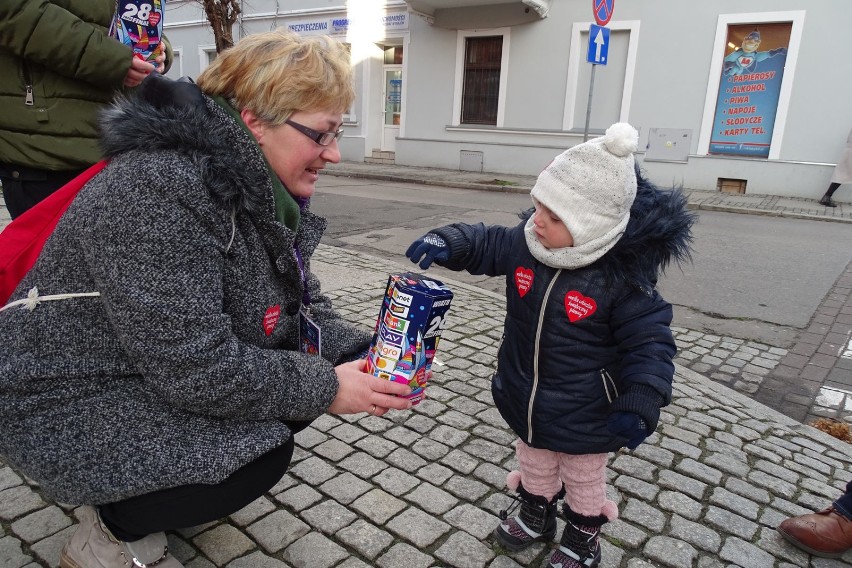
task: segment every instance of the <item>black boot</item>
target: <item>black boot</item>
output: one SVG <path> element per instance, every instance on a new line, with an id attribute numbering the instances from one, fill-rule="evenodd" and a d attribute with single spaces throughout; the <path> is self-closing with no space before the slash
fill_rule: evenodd
<path id="1" fill-rule="evenodd" d="M 599 540 L 601 526 L 609 520 L 603 515 L 588 517 L 575 513 L 564 503 L 563 514 L 567 523 L 562 535 L 559 546 L 551 555 L 548 566 L 550 568 L 592 568 L 598 566 L 601 560 L 601 552 Z"/>
<path id="2" fill-rule="evenodd" d="M 551 542 L 556 535 L 556 519 L 558 502 L 564 494 L 564 490 L 552 498 L 549 502 L 545 497 L 529 493 L 519 483 L 518 490 L 518 497 L 514 497 L 520 504 L 520 512 L 516 517 L 508 518 L 508 511 L 500 511 L 501 524 L 492 532 L 496 539 L 501 546 L 511 551 L 520 551 L 537 542 Z"/>
<path id="3" fill-rule="evenodd" d="M 830 207 L 837 207 L 837 203 L 832 200 L 833 193 L 840 187 L 840 183 L 834 182 L 829 184 L 829 186 L 826 192 L 823 196 L 819 201 L 819 203 L 825 206 Z"/>

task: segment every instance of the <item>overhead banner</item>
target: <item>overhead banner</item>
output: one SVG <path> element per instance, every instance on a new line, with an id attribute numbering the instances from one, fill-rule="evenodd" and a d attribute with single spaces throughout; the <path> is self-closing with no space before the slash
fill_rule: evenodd
<path id="1" fill-rule="evenodd" d="M 792 22 L 781 23 L 732 25 L 728 27 L 726 54 L 724 58 L 709 149 L 710 154 L 736 155 L 766 158 L 769 153 L 791 33 Z"/>

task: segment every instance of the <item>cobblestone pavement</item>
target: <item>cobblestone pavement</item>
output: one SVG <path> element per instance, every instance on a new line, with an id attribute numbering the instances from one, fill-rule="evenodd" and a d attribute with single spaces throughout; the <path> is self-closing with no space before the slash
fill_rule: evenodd
<path id="1" fill-rule="evenodd" d="M 269 493 L 225 520 L 169 534 L 170 547 L 188 568 L 346 568 L 489 567 L 541 566 L 550 553 L 544 543 L 513 555 L 493 545 L 489 536 L 498 522 L 496 512 L 510 503 L 503 492 L 506 473 L 516 466 L 510 433 L 492 404 L 489 383 L 504 315 L 502 296 L 446 279 L 455 294 L 447 327 L 437 352 L 441 362 L 428 389 L 429 398 L 413 410 L 374 417 L 363 414 L 344 418 L 323 416 L 298 435 L 293 467 Z M 827 507 L 852 477 L 852 446 L 775 411 L 745 395 L 685 367 L 678 367 L 672 404 L 663 410 L 659 430 L 637 449 L 614 454 L 608 464 L 608 496 L 619 503 L 620 519 L 604 526 L 602 568 L 771 568 L 832 568 L 852 565 L 852 552 L 839 560 L 815 559 L 783 542 L 774 529 L 783 518 Z M 60 548 L 74 530 L 74 508 L 51 502 L 10 466 L 0 466 L 0 567 L 9 568 L 56 566 Z M 370 328 L 374 325 L 388 272 L 407 268 L 347 250 L 320 245 L 313 266 L 346 319 Z M 705 364 L 756 375 L 789 355 L 767 346 L 698 335 L 687 330 L 676 330 L 681 348 L 692 366 L 711 356 Z"/>

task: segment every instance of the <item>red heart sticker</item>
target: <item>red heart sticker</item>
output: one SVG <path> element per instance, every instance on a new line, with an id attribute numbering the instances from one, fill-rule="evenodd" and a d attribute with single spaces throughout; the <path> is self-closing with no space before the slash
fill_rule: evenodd
<path id="1" fill-rule="evenodd" d="M 515 281 L 520 297 L 524 297 L 531 288 L 532 286 L 534 275 L 532 269 L 528 269 L 523 267 L 518 267 L 515 272 Z"/>
<path id="2" fill-rule="evenodd" d="M 279 305 L 275 305 L 268 308 L 263 319 L 263 326 L 265 333 L 267 336 L 271 335 L 280 317 L 281 310 Z"/>
<path id="3" fill-rule="evenodd" d="M 593 314 L 596 310 L 597 306 L 595 300 L 582 294 L 577 291 L 569 291 L 566 295 L 564 301 L 566 311 L 569 319 L 572 323 L 585 318 Z"/>
<path id="4" fill-rule="evenodd" d="M 148 19 L 148 24 L 151 26 L 157 26 L 157 25 L 160 21 L 161 15 L 157 12 L 151 12 Z"/>

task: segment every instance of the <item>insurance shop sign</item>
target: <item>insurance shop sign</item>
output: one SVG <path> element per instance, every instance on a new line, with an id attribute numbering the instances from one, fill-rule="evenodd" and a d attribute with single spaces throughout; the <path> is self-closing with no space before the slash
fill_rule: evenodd
<path id="1" fill-rule="evenodd" d="M 346 34 L 360 23 L 365 24 L 369 23 L 371 29 L 379 28 L 385 31 L 390 30 L 403 30 L 408 29 L 408 16 L 407 12 L 384 14 L 376 17 L 374 22 L 365 22 L 361 19 L 344 16 L 291 21 L 287 22 L 287 30 L 300 35 L 338 35 Z"/>
<path id="2" fill-rule="evenodd" d="M 736 155 L 768 158 L 791 32 L 792 23 L 731 25 L 728 29 L 726 54 L 724 58 L 709 149 L 710 154 Z"/>

